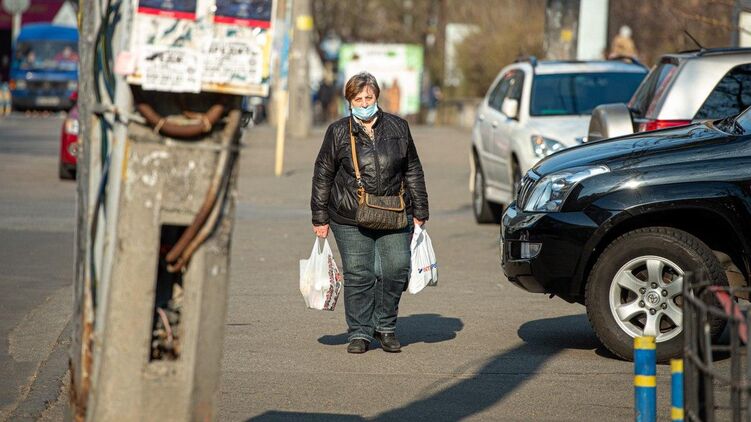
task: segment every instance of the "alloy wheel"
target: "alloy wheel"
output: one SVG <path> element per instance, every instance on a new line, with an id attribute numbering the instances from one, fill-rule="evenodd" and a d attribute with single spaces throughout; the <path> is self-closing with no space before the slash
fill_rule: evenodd
<path id="1" fill-rule="evenodd" d="M 611 312 L 620 328 L 633 337 L 644 336 L 654 336 L 657 342 L 667 341 L 682 333 L 682 295 L 684 271 L 677 265 L 668 259 L 657 256 L 642 256 L 629 261 L 618 270 L 610 285 L 609 302 Z"/>

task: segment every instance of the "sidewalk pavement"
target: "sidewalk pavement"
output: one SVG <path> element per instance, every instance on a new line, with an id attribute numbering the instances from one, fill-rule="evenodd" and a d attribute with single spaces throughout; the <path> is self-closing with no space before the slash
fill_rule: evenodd
<path id="1" fill-rule="evenodd" d="M 396 333 L 404 346 L 401 354 L 390 354 L 373 347 L 363 355 L 346 354 L 346 328 L 341 301 L 334 312 L 307 310 L 298 289 L 299 259 L 308 257 L 313 239 L 309 207 L 312 168 L 325 128 L 316 128 L 308 139 L 287 140 L 283 177 L 274 177 L 274 128 L 263 126 L 250 129 L 241 160 L 238 209 L 232 247 L 231 282 L 219 404 L 219 421 L 318 420 L 625 420 L 633 418 L 632 366 L 609 355 L 595 337 L 582 306 L 527 293 L 507 283 L 500 267 L 497 225 L 476 225 L 472 213 L 468 188 L 470 134 L 468 130 L 439 127 L 412 127 L 412 132 L 424 167 L 432 216 L 428 225 L 440 266 L 440 283 L 416 295 L 404 294 Z M 669 368 L 658 368 L 658 399 L 661 415 L 669 416 Z"/>

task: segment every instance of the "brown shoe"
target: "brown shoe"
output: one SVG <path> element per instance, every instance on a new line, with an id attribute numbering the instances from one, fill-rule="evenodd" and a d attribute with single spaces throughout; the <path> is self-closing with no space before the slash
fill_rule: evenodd
<path id="1" fill-rule="evenodd" d="M 369 342 L 361 338 L 357 338 L 352 340 L 349 344 L 347 348 L 348 353 L 360 354 L 364 353 L 368 350 Z"/>
<path id="2" fill-rule="evenodd" d="M 375 338 L 379 340 L 381 347 L 384 351 L 393 353 L 400 352 L 401 346 L 399 342 L 394 333 L 380 333 L 376 332 Z"/>

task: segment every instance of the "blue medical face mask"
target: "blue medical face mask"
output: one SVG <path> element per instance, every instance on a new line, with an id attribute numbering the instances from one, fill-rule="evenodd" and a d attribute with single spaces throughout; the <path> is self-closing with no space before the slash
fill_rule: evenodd
<path id="1" fill-rule="evenodd" d="M 351 107 L 353 116 L 361 120 L 366 121 L 370 120 L 377 112 L 377 102 L 374 102 L 373 104 L 367 107 Z"/>

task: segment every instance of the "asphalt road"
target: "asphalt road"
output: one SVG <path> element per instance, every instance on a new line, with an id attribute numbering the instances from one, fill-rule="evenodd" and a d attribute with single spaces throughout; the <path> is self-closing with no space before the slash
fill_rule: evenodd
<path id="1" fill-rule="evenodd" d="M 10 417 L 14 420 L 36 420 L 43 417 L 55 419 L 58 414 L 50 414 L 59 395 L 67 364 L 67 335 L 62 334 L 70 318 L 72 306 L 72 293 L 70 288 L 74 273 L 73 260 L 73 237 L 75 206 L 75 183 L 57 180 L 57 153 L 62 115 L 41 116 L 14 115 L 0 118 L 0 253 L 0 335 L 3 341 L 0 350 L 0 421 Z"/>
<path id="2" fill-rule="evenodd" d="M 265 125 L 249 130 L 241 161 L 238 208 L 232 246 L 231 284 L 217 419 L 222 421 L 353 420 L 633 420 L 633 364 L 615 359 L 600 345 L 589 325 L 583 307 L 524 292 L 505 281 L 499 265 L 498 225 L 476 225 L 472 216 L 468 188 L 469 131 L 450 128 L 413 127 L 413 133 L 425 170 L 432 215 L 428 227 L 440 264 L 440 285 L 415 295 L 404 294 L 397 330 L 404 352 L 392 355 L 375 348 L 362 355 L 347 355 L 343 303 L 333 312 L 306 310 L 298 289 L 298 260 L 308 256 L 314 240 L 308 208 L 312 165 L 325 128 L 317 128 L 308 139 L 287 141 L 284 176 L 273 177 L 274 129 Z M 57 139 L 61 118 L 16 116 L 0 119 L 0 263 L 0 331 L 0 419 L 53 419 L 63 412 L 65 397 L 59 395 L 64 379 L 73 259 L 74 183 L 57 181 Z M 669 420 L 669 367 L 658 367 L 658 412 L 661 420 Z"/>

